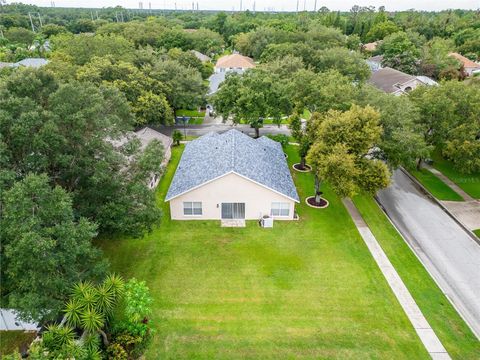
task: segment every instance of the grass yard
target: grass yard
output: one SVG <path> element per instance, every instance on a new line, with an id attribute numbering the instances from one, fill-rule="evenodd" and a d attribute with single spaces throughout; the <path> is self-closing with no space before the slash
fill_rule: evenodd
<path id="1" fill-rule="evenodd" d="M 427 353 L 363 242 L 341 201 L 327 188 L 323 189 L 331 207 L 323 210 L 311 209 L 302 202 L 297 208 L 301 220 L 289 222 L 276 221 L 273 229 L 262 229 L 254 222 L 249 222 L 246 228 L 220 228 L 219 221 L 170 221 L 168 207 L 163 200 L 184 147 L 175 147 L 166 173 L 157 190 L 158 202 L 165 213 L 160 227 L 141 239 L 121 238 L 102 239 L 98 242 L 112 263 L 113 270 L 127 277 L 135 277 L 146 280 L 155 299 L 152 317 L 156 331 L 153 342 L 146 354 L 147 359 L 295 359 L 300 358 L 347 359 L 430 359 Z M 294 178 L 302 200 L 313 191 L 313 178 L 311 174 L 295 173 Z M 290 165 L 299 160 L 294 147 L 287 147 Z"/>
<path id="2" fill-rule="evenodd" d="M 480 229 L 475 229 L 477 230 L 473 230 L 474 234 L 479 238 L 480 238 Z"/>
<path id="3" fill-rule="evenodd" d="M 428 170 L 424 168 L 420 170 L 410 170 L 409 172 L 434 196 L 440 200 L 461 201 L 464 199 L 452 189 L 439 178 Z"/>
<path id="4" fill-rule="evenodd" d="M 203 122 L 205 116 L 205 112 L 204 111 L 190 110 L 185 109 L 181 109 L 176 111 L 176 115 L 179 116 L 183 116 L 190 117 L 190 119 L 188 123 L 188 125 L 201 125 Z"/>
<path id="5" fill-rule="evenodd" d="M 468 174 L 462 174 L 457 171 L 453 167 L 452 163 L 442 157 L 439 151 L 435 151 L 432 157 L 434 161 L 432 166 L 441 172 L 451 180 L 455 183 L 467 193 L 474 198 L 480 199 L 480 173 Z"/>
<path id="6" fill-rule="evenodd" d="M 364 195 L 355 197 L 354 202 L 375 236 L 414 298 L 426 318 L 453 359 L 480 359 L 480 343 L 475 337 L 466 324 L 456 311 L 403 239 L 371 196 Z"/>
<path id="7" fill-rule="evenodd" d="M 28 347 L 29 344 L 33 341 L 36 336 L 36 332 L 12 331 L 0 331 L 0 358 L 4 355 L 10 354 L 17 350 L 19 351 Z"/>

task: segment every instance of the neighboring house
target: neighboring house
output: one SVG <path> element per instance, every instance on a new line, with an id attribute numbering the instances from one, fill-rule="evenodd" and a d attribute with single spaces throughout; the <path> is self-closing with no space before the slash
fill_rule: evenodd
<path id="1" fill-rule="evenodd" d="M 366 61 L 368 66 L 370 67 L 371 71 L 377 71 L 383 67 L 382 65 L 383 59 L 383 55 L 379 55 L 368 58 Z"/>
<path id="2" fill-rule="evenodd" d="M 471 76 L 475 73 L 480 72 L 480 64 L 477 63 L 465 57 L 458 53 L 452 52 L 453 53 L 449 53 L 449 56 L 454 58 L 460 62 L 463 66 L 463 68 L 467 76 Z"/>
<path id="3" fill-rule="evenodd" d="M 267 215 L 275 219 L 292 220 L 295 215 L 295 204 L 300 201 L 286 161 L 283 150 L 280 144 L 266 137 L 255 139 L 234 129 L 221 134 L 209 133 L 187 144 L 165 199 L 170 203 L 171 218 L 177 220 L 194 220 L 217 219 L 226 220 L 237 219 L 258 220 Z"/>
<path id="4" fill-rule="evenodd" d="M 376 50 L 379 44 L 376 40 L 375 42 L 367 43 L 362 45 L 362 48 L 364 51 L 373 52 Z"/>
<path id="5" fill-rule="evenodd" d="M 385 67 L 373 72 L 370 77 L 369 82 L 376 87 L 384 92 L 396 95 L 400 95 L 408 92 L 414 89 L 418 86 L 423 84 L 425 84 L 416 77 L 391 68 L 389 67 Z"/>
<path id="6" fill-rule="evenodd" d="M 117 141 L 112 141 L 113 145 L 118 148 L 124 145 L 133 138 L 139 139 L 142 152 L 152 140 L 157 140 L 161 142 L 163 146 L 164 152 L 164 157 L 162 163 L 162 167 L 165 167 L 168 163 L 170 159 L 171 155 L 171 146 L 173 142 L 172 138 L 167 136 L 148 127 L 146 127 L 135 132 L 130 132 L 123 138 Z M 148 184 L 151 189 L 155 188 L 157 186 L 160 179 L 160 173 L 156 173 L 151 176 Z"/>
<path id="7" fill-rule="evenodd" d="M 424 85 L 433 86 L 438 86 L 438 82 L 426 76 L 422 76 L 424 75 L 420 76 L 416 76 L 417 80 L 418 80 L 424 84 Z"/>
<path id="8" fill-rule="evenodd" d="M 200 52 L 195 50 L 191 50 L 192 53 L 203 63 L 211 61 L 211 58 L 208 56 Z"/>
<path id="9" fill-rule="evenodd" d="M 11 67 L 15 64 L 6 62 L 0 62 L 0 69 L 7 68 L 7 67 Z"/>
<path id="10" fill-rule="evenodd" d="M 0 311 L 0 331 L 36 331 L 40 330 L 40 326 L 36 323 L 32 322 L 28 322 L 17 319 L 17 315 L 14 310 L 1 308 Z"/>
<path id="11" fill-rule="evenodd" d="M 20 67 L 20 66 L 32 68 L 39 68 L 45 65 L 49 62 L 47 59 L 41 58 L 27 58 L 11 65 L 14 67 Z"/>
<path id="12" fill-rule="evenodd" d="M 231 54 L 219 58 L 216 63 L 214 69 L 216 73 L 232 71 L 244 71 L 251 68 L 254 68 L 255 66 L 253 59 L 239 54 Z"/>

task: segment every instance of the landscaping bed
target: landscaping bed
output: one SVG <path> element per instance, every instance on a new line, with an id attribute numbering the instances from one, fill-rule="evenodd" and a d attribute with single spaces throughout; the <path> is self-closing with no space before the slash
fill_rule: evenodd
<path id="1" fill-rule="evenodd" d="M 220 228 L 218 221 L 172 221 L 169 217 L 169 206 L 163 200 L 179 160 L 183 146 L 173 148 L 171 162 L 157 190 L 158 205 L 162 208 L 164 216 L 159 227 L 141 239 L 125 238 L 102 239 L 97 242 L 111 261 L 113 270 L 125 276 L 146 280 L 154 298 L 152 321 L 156 333 L 146 355 L 147 359 L 167 358 L 174 359 L 243 359 L 274 358 L 429 359 L 429 356 L 371 256 L 341 201 L 326 185 L 323 190 L 330 203 L 329 207 L 321 211 L 309 207 L 303 200 L 314 192 L 314 182 L 312 173 L 292 173 L 302 202 L 296 206 L 300 221 L 277 221 L 272 229 L 260 229 L 255 221 L 247 221 L 246 228 Z M 286 146 L 290 166 L 299 161 L 295 146 Z"/>

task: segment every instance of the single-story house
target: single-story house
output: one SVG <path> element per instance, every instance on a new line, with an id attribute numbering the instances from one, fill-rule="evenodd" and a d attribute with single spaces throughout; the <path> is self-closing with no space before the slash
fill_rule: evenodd
<path id="1" fill-rule="evenodd" d="M 210 133 L 190 142 L 186 146 L 166 196 L 165 201 L 170 203 L 171 218 L 175 220 L 218 220 L 259 220 L 265 215 L 281 220 L 292 220 L 295 216 L 295 204 L 300 201 L 286 161 L 283 150 L 280 144 L 266 137 L 255 139 L 234 129 L 221 134 Z"/>
<path id="2" fill-rule="evenodd" d="M 477 63 L 465 57 L 458 53 L 454 52 L 450 53 L 449 52 L 449 56 L 454 58 L 460 62 L 463 66 L 464 70 L 467 75 L 467 76 L 471 76 L 475 73 L 480 72 L 480 64 Z"/>
<path id="3" fill-rule="evenodd" d="M 13 64 L 12 66 L 14 67 L 18 67 L 23 66 L 21 67 L 35 68 L 39 68 L 43 66 L 48 64 L 49 60 L 42 58 L 27 58 Z"/>
<path id="4" fill-rule="evenodd" d="M 255 64 L 252 58 L 244 56 L 240 54 L 231 54 L 219 58 L 216 63 L 214 69 L 216 73 L 223 72 L 235 71 L 237 70 L 244 71 L 251 68 L 255 68 Z"/>
<path id="5" fill-rule="evenodd" d="M 211 61 L 211 58 L 208 56 L 200 52 L 195 50 L 191 50 L 191 51 L 195 56 L 196 57 L 203 63 Z"/>
<path id="6" fill-rule="evenodd" d="M 11 67 L 13 66 L 13 63 L 5 62 L 0 62 L 0 69 Z"/>
<path id="7" fill-rule="evenodd" d="M 372 52 L 376 50 L 379 44 L 379 42 L 375 41 L 376 42 L 367 43 L 362 45 L 362 49 L 365 51 Z"/>
<path id="8" fill-rule="evenodd" d="M 384 92 L 396 95 L 400 95 L 408 92 L 414 89 L 418 86 L 423 84 L 425 84 L 414 76 L 410 75 L 389 67 L 385 67 L 373 72 L 372 73 L 368 81 L 373 85 Z"/>
<path id="9" fill-rule="evenodd" d="M 367 65 L 369 66 L 371 71 L 377 71 L 383 67 L 382 65 L 383 59 L 383 55 L 379 55 L 368 58 L 366 61 Z"/>
<path id="10" fill-rule="evenodd" d="M 173 142 L 172 138 L 165 135 L 148 127 L 145 127 L 135 132 L 131 132 L 121 139 L 116 141 L 112 141 L 113 145 L 118 148 L 124 145 L 129 141 L 135 138 L 140 141 L 140 149 L 143 151 L 151 141 L 158 140 L 162 144 L 164 151 L 164 157 L 162 163 L 162 167 L 165 167 L 168 163 L 171 157 L 171 146 Z M 160 172 L 152 174 L 148 184 L 149 188 L 153 189 L 157 186 L 160 179 Z"/>

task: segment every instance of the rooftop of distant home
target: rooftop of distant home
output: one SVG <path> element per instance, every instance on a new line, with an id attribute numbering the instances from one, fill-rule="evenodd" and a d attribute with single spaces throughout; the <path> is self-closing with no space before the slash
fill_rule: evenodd
<path id="1" fill-rule="evenodd" d="M 252 68 L 256 66 L 252 58 L 238 54 L 231 54 L 219 58 L 216 63 L 215 67 L 218 68 Z"/>

